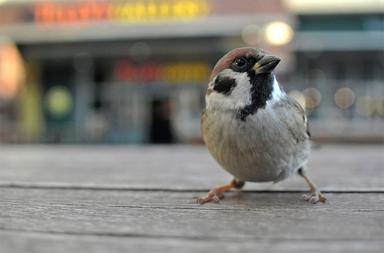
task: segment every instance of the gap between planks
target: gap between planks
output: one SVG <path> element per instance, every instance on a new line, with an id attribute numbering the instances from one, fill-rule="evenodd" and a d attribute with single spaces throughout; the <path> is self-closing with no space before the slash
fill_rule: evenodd
<path id="1" fill-rule="evenodd" d="M 207 188 L 189 187 L 169 187 L 137 185 L 133 185 L 128 186 L 124 185 L 112 185 L 102 184 L 94 185 L 90 184 L 90 185 L 85 184 L 81 185 L 70 184 L 52 183 L 18 183 L 20 182 L 12 183 L 0 183 L 0 188 L 9 188 L 32 189 L 46 189 L 69 190 L 84 190 L 107 191 L 137 191 L 168 192 L 206 192 L 211 190 Z M 384 193 L 384 187 L 351 187 L 347 188 L 333 187 L 321 187 L 321 191 L 325 193 Z M 308 192 L 308 189 L 304 187 L 288 188 L 266 189 L 245 189 L 240 192 L 259 193 L 303 193 Z"/>
<path id="2" fill-rule="evenodd" d="M 249 242 L 251 238 L 242 238 L 238 237 L 222 236 L 218 237 L 205 235 L 206 236 L 197 236 L 175 235 L 144 234 L 132 233 L 114 233 L 94 232 L 90 233 L 80 232 L 79 233 L 75 232 L 61 231 L 30 230 L 16 229 L 6 229 L 0 228 L 0 237 L 2 232 L 7 232 L 19 234 L 19 233 L 26 234 L 52 235 L 67 236 L 76 236 L 74 237 L 83 236 L 103 237 L 108 238 L 130 238 L 153 239 L 175 239 L 189 241 L 195 241 L 230 242 L 234 243 L 239 242 Z M 383 243 L 383 240 L 371 239 L 358 239 L 358 240 L 350 238 L 337 239 L 321 238 L 316 239 L 300 238 L 252 238 L 252 242 L 267 242 L 265 241 L 272 243 L 276 242 L 293 241 L 301 242 L 299 241 L 314 242 L 330 242 L 330 241 L 347 243 L 360 241 L 361 242 L 378 242 Z"/>

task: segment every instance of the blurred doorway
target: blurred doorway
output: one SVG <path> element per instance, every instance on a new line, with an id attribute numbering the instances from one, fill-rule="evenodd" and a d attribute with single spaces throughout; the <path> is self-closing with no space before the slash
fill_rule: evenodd
<path id="1" fill-rule="evenodd" d="M 75 74 L 72 60 L 49 60 L 45 62 L 42 74 L 43 91 L 44 110 L 45 120 L 48 131 L 45 137 L 45 141 L 49 142 L 60 143 L 71 138 L 67 136 L 73 136 L 74 110 L 74 74 Z"/>
<path id="2" fill-rule="evenodd" d="M 152 103 L 151 114 L 150 139 L 150 143 L 155 143 L 159 144 L 164 143 L 164 144 L 169 143 L 174 143 L 174 135 L 171 124 L 171 112 L 170 99 L 166 98 L 158 99 L 157 98 L 152 100 L 151 105 Z"/>

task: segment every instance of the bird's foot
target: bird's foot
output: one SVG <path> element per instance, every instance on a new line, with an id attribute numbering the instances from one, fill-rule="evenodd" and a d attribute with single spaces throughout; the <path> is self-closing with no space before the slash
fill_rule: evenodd
<path id="1" fill-rule="evenodd" d="M 207 196 L 203 197 L 200 197 L 196 198 L 196 202 L 201 205 L 209 202 L 213 202 L 217 203 L 224 197 L 224 193 L 234 188 L 236 189 L 240 189 L 244 186 L 245 182 L 234 179 L 229 183 L 221 186 L 219 186 L 214 188 L 210 191 L 208 192 Z"/>
<path id="2" fill-rule="evenodd" d="M 319 202 L 325 203 L 327 199 L 326 198 L 320 191 L 316 190 L 312 191 L 308 194 L 304 194 L 303 197 L 303 199 L 313 204 L 315 204 Z"/>
<path id="3" fill-rule="evenodd" d="M 223 192 L 219 189 L 221 188 L 215 188 L 208 192 L 207 196 L 203 197 L 200 197 L 196 198 L 196 202 L 201 205 L 209 202 L 213 202 L 217 203 L 221 201 L 219 200 L 223 198 Z"/>

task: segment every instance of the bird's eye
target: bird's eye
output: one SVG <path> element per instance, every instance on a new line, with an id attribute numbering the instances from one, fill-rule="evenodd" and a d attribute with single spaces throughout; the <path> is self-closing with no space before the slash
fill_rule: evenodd
<path id="1" fill-rule="evenodd" d="M 249 67 L 249 61 L 244 57 L 239 57 L 241 58 L 237 58 L 232 64 L 232 68 L 236 71 L 241 72 L 247 71 Z"/>

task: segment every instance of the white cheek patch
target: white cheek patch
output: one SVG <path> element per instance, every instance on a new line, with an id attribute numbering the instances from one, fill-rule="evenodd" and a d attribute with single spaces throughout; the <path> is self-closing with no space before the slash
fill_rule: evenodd
<path id="1" fill-rule="evenodd" d="M 236 85 L 228 96 L 220 93 L 214 92 L 210 93 L 206 98 L 207 109 L 208 107 L 214 108 L 219 108 L 223 110 L 236 110 L 242 108 L 251 103 L 251 92 L 250 94 L 251 87 L 250 80 L 246 72 L 242 73 L 235 72 L 230 69 L 224 69 L 220 74 L 220 78 L 224 78 L 228 77 L 228 78 L 236 80 Z M 210 85 L 211 85 L 215 82 L 213 81 Z"/>
<path id="2" fill-rule="evenodd" d="M 236 108 L 241 108 L 251 103 L 251 90 L 252 86 L 251 85 L 249 76 L 244 72 L 245 73 L 241 73 L 233 72 L 231 69 L 232 73 L 231 77 L 235 79 L 237 83 L 237 85 L 233 90 L 230 96 L 229 97 L 235 102 L 236 106 Z"/>
<path id="3" fill-rule="evenodd" d="M 206 96 L 206 105 L 207 109 L 211 109 L 230 110 L 231 107 L 232 109 L 232 104 L 228 97 L 227 97 L 220 93 L 214 92 L 213 91 L 210 95 Z"/>
<path id="4" fill-rule="evenodd" d="M 207 108 L 215 108 L 223 110 L 237 110 L 243 108 L 248 105 L 252 103 L 251 89 L 252 87 L 249 76 L 246 72 L 241 73 L 235 72 L 230 69 L 224 69 L 220 74 L 220 78 L 224 78 L 227 77 L 236 80 L 236 85 L 228 96 L 224 94 L 212 91 L 206 97 L 206 102 Z M 273 83 L 273 88 L 271 98 L 266 102 L 267 106 L 273 104 L 281 99 L 287 95 L 280 87 L 275 77 L 274 76 Z M 214 81 L 217 77 L 209 84 L 210 89 L 214 88 L 213 87 Z"/>

